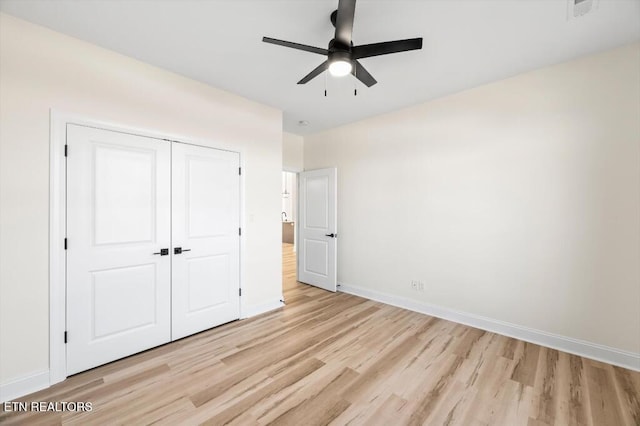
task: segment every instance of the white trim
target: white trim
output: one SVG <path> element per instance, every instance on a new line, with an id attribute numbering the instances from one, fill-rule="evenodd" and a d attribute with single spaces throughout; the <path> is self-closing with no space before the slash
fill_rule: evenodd
<path id="1" fill-rule="evenodd" d="M 286 167 L 283 165 L 282 171 L 286 172 L 295 173 L 299 173 L 305 171 L 304 168 L 296 167 Z"/>
<path id="2" fill-rule="evenodd" d="M 174 134 L 161 133 L 157 131 L 134 127 L 124 124 L 106 122 L 82 115 L 50 109 L 50 198 L 49 207 L 50 211 L 49 234 L 49 347 L 49 371 L 47 377 L 47 385 L 52 385 L 64 380 L 67 376 L 66 371 L 66 349 L 63 338 L 66 325 L 66 290 L 65 286 L 66 270 L 66 255 L 64 251 L 64 240 L 66 233 L 66 175 L 64 149 L 66 142 L 66 124 L 73 124 L 181 143 L 234 152 L 239 153 L 242 172 L 240 179 L 240 223 L 243 231 L 240 243 L 240 288 L 244 287 L 243 283 L 245 258 L 245 217 L 244 213 L 245 199 L 245 149 L 225 142 L 200 139 Z M 245 317 L 240 303 L 240 318 Z"/>
<path id="3" fill-rule="evenodd" d="M 592 359 L 619 366 L 640 372 L 640 354 L 626 351 L 586 341 L 555 334 L 473 314 L 458 311 L 448 308 L 406 298 L 357 286 L 339 283 L 338 291 L 362 297 L 409 310 L 436 317 L 514 338 Z"/>
<path id="4" fill-rule="evenodd" d="M 66 142 L 66 128 L 67 116 L 51 109 L 50 116 L 50 184 L 49 211 L 50 215 L 49 226 L 49 358 L 50 384 L 58 383 L 66 378 L 66 350 L 64 342 L 64 335 L 66 320 L 66 254 L 64 250 L 64 239 L 66 235 L 66 170 L 64 156 L 64 146 Z"/>
<path id="5" fill-rule="evenodd" d="M 253 305 L 245 305 L 243 311 L 243 315 L 240 319 L 244 319 L 259 315 L 282 307 L 285 305 L 282 301 L 282 297 L 281 299 L 273 300 L 264 303 Z"/>
<path id="6" fill-rule="evenodd" d="M 49 371 L 42 371 L 17 379 L 13 380 L 4 384 L 0 385 L 0 402 L 4 402 L 12 400 L 46 388 L 50 386 L 49 377 Z"/>
<path id="7" fill-rule="evenodd" d="M 240 153 L 242 158 L 245 149 L 236 145 L 220 141 L 215 141 L 208 139 L 196 138 L 178 134 L 166 133 L 151 129 L 136 127 L 122 123 L 116 123 L 104 121 L 88 116 L 51 109 L 51 117 L 58 123 L 66 125 L 67 123 L 107 130 L 139 136 L 165 140 L 169 141 L 194 145 Z"/>
<path id="8" fill-rule="evenodd" d="M 246 240 L 247 232 L 245 208 L 245 190 L 246 175 L 247 171 L 245 165 L 245 159 L 244 150 L 240 152 L 240 167 L 241 169 L 239 185 L 240 183 L 240 214 L 239 225 L 241 229 L 241 233 L 239 242 L 240 252 L 239 260 L 240 264 L 240 286 L 241 292 L 243 287 L 243 280 L 246 275 Z M 239 319 L 244 318 L 243 296 L 241 294 L 239 301 Z"/>

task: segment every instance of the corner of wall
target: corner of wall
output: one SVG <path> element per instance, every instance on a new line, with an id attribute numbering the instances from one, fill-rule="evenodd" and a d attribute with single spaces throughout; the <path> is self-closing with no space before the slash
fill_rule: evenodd
<path id="1" fill-rule="evenodd" d="M 297 135 L 286 132 L 283 132 L 283 142 L 282 146 L 283 154 L 283 169 L 287 171 L 296 172 L 300 172 L 304 170 L 304 140 L 302 136 Z"/>

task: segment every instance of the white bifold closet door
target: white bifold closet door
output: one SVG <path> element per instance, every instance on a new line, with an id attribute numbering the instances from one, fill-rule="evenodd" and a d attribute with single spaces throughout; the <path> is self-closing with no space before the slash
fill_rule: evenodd
<path id="1" fill-rule="evenodd" d="M 172 221 L 173 225 L 172 308 L 172 336 L 174 340 L 239 318 L 239 202 L 239 153 L 211 149 L 174 142 L 172 149 L 173 208 Z"/>
<path id="2" fill-rule="evenodd" d="M 73 374 L 239 318 L 239 199 L 238 154 L 105 130 L 73 125 L 67 125 L 67 156 L 67 375 Z"/>

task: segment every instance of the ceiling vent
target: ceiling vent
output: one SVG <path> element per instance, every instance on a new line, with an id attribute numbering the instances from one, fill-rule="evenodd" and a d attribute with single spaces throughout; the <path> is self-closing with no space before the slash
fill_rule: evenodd
<path id="1" fill-rule="evenodd" d="M 585 15 L 591 11 L 593 7 L 597 0 L 568 0 L 569 5 L 568 5 L 571 11 L 570 16 L 573 18 L 577 18 Z"/>

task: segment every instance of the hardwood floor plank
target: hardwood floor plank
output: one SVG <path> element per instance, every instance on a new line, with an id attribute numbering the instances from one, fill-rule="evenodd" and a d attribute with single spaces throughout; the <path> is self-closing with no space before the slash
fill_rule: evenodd
<path id="1" fill-rule="evenodd" d="M 308 335 L 303 341 L 290 342 L 286 339 L 281 340 L 282 344 L 286 346 L 289 352 L 299 352 L 301 348 L 317 343 L 330 335 L 333 331 L 332 325 L 336 327 L 346 326 L 351 320 L 336 321 L 338 314 L 365 302 L 362 300 L 352 299 L 335 304 L 319 315 L 315 318 L 297 325 L 290 330 L 289 333 L 297 333 L 303 336 Z M 274 347 L 272 339 L 264 342 L 242 349 L 229 356 L 222 358 L 223 362 L 229 366 L 250 362 L 256 359 L 263 358 L 266 351 L 280 351 L 281 347 Z M 323 327 L 323 333 L 315 333 L 314 326 Z"/>
<path id="2" fill-rule="evenodd" d="M 558 368 L 555 379 L 557 383 L 558 397 L 558 404 L 556 416 L 557 422 L 568 425 L 589 425 L 589 409 L 586 379 L 582 359 L 574 355 L 563 353 L 559 353 L 558 364 Z"/>
<path id="3" fill-rule="evenodd" d="M 386 379 L 390 372 L 396 368 L 401 368 L 402 363 L 411 354 L 412 350 L 421 344 L 421 341 L 411 334 L 393 347 L 378 359 L 368 369 L 361 371 L 362 375 L 343 391 L 343 396 L 352 402 L 362 394 L 367 389 L 375 386 Z"/>
<path id="4" fill-rule="evenodd" d="M 540 346 L 525 342 L 519 341 L 519 346 L 522 348 L 520 357 L 517 359 L 513 374 L 511 379 L 521 383 L 527 386 L 533 386 L 538 367 Z"/>
<path id="5" fill-rule="evenodd" d="M 556 420 L 556 416 L 558 400 L 557 395 L 557 375 L 558 351 L 547 348 L 542 348 L 540 352 L 540 356 L 538 372 L 534 389 L 538 395 L 538 410 L 537 419 L 550 424 L 554 424 Z"/>
<path id="6" fill-rule="evenodd" d="M 628 424 L 633 424 L 640 425 L 640 381 L 633 382 L 633 377 L 629 375 L 627 370 L 614 366 L 612 366 L 617 393 L 620 406 L 620 411 Z"/>
<path id="7" fill-rule="evenodd" d="M 216 425 L 227 424 L 264 399 L 279 392 L 295 383 L 325 365 L 323 362 L 313 358 L 292 369 L 278 379 L 264 386 L 257 391 L 243 398 L 239 399 L 237 403 L 201 424 L 205 425 Z"/>
<path id="8" fill-rule="evenodd" d="M 440 375 L 439 379 L 433 388 L 428 391 L 423 397 L 419 399 L 418 408 L 413 412 L 409 418 L 408 425 L 421 425 L 427 422 L 427 420 L 434 410 L 437 405 L 440 401 L 448 385 L 453 382 L 453 378 L 464 359 L 457 356 L 455 357 L 451 357 L 450 362 L 444 372 Z"/>
<path id="9" fill-rule="evenodd" d="M 373 426 L 384 426 L 397 423 L 401 415 L 401 411 L 407 405 L 407 400 L 400 398 L 397 394 L 392 394 L 386 398 L 372 414 L 368 417 L 364 423 L 365 424 Z"/>
<path id="10" fill-rule="evenodd" d="M 332 381 L 312 395 L 302 401 L 273 420 L 270 424 L 279 425 L 325 425 L 331 422 L 350 406 L 350 403 L 340 396 L 342 390 L 355 380 L 360 374 L 349 368 L 344 368 Z"/>
<path id="11" fill-rule="evenodd" d="M 618 404 L 616 391 L 612 376 L 603 368 L 589 366 L 587 370 L 588 374 L 588 386 L 589 390 L 591 414 L 594 425 L 620 425 L 625 424 Z"/>
<path id="12" fill-rule="evenodd" d="M 486 333 L 485 331 L 469 327 L 464 333 L 454 346 L 453 345 L 452 352 L 455 354 L 464 358 L 469 358 L 469 357 L 474 346 L 478 344 L 480 340 Z"/>
<path id="13" fill-rule="evenodd" d="M 74 398 L 81 401 L 88 401 L 109 398 L 124 392 L 129 392 L 137 385 L 156 378 L 156 376 L 168 373 L 171 369 L 165 364 L 139 372 L 120 380 L 89 389 L 78 394 L 74 394 Z"/>
<path id="14" fill-rule="evenodd" d="M 262 368 L 259 366 L 251 366 L 228 376 L 226 379 L 218 381 L 206 388 L 198 392 L 190 397 L 191 401 L 193 402 L 194 406 L 199 407 L 216 398 L 243 382 L 249 379 Z M 262 380 L 268 379 L 263 375 Z"/>

